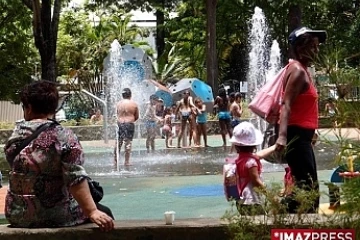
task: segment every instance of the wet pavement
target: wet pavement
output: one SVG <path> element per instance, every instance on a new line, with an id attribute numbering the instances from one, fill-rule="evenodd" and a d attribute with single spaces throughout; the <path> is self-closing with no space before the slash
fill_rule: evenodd
<path id="1" fill-rule="evenodd" d="M 134 139 L 132 156 L 130 162 L 134 165 L 127 168 L 122 167 L 122 155 L 120 159 L 120 171 L 114 171 L 113 154 L 114 140 L 106 144 L 102 141 L 82 141 L 86 158 L 85 167 L 88 173 L 94 178 L 100 181 L 105 191 L 105 196 L 101 203 L 110 207 L 113 211 L 116 219 L 162 219 L 164 211 L 175 210 L 177 218 L 197 218 L 201 217 L 218 218 L 222 217 L 226 211 L 231 208 L 224 196 L 222 182 L 223 184 L 222 167 L 225 157 L 229 156 L 230 146 L 225 151 L 222 147 L 221 135 L 208 136 L 209 148 L 165 149 L 165 139 L 156 139 L 156 152 L 146 154 L 145 139 Z M 321 184 L 320 190 L 324 192 L 321 202 L 326 203 L 328 199 L 325 194 L 327 190 L 323 183 L 328 181 L 332 172 L 331 169 L 335 167 L 334 158 L 337 151 L 338 134 L 330 129 L 320 129 L 320 143 L 315 148 L 318 165 L 318 173 Z M 282 184 L 284 173 L 282 165 L 269 163 L 264 161 L 264 172 L 263 177 L 267 185 L 274 183 Z M 348 129 L 341 132 L 346 139 L 359 140 L 359 133 L 357 129 Z M 3 208 L 0 201 L 0 210 Z"/>

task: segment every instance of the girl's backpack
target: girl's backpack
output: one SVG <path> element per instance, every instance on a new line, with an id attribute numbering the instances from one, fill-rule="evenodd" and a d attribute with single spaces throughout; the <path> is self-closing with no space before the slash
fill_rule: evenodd
<path id="1" fill-rule="evenodd" d="M 224 183 L 223 181 L 224 188 L 224 192 L 225 196 L 228 201 L 236 200 L 240 199 L 240 197 L 237 186 L 236 167 L 236 162 L 235 164 L 236 159 L 237 158 L 233 159 L 226 158 L 223 168 Z"/>
<path id="2" fill-rule="evenodd" d="M 238 178 L 236 162 L 239 158 L 239 156 L 236 158 L 232 159 L 226 158 L 225 161 L 223 168 L 224 184 L 223 182 L 224 188 L 224 192 L 225 196 L 228 201 L 236 200 L 240 200 L 241 198 L 240 196 L 242 192 L 248 183 L 249 182 L 244 182 L 242 186 L 238 186 Z M 245 154 L 243 153 L 241 157 L 247 158 L 251 156 L 252 157 L 258 162 L 258 168 L 259 174 L 261 171 L 261 165 L 260 161 L 257 157 L 252 154 Z M 241 164 L 241 171 L 244 166 L 245 162 Z"/>

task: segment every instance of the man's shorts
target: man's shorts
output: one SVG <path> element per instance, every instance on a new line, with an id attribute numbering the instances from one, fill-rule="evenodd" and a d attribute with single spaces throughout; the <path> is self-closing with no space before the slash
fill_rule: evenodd
<path id="1" fill-rule="evenodd" d="M 232 119 L 231 122 L 231 127 L 233 128 L 239 124 L 240 122 L 240 120 L 236 119 Z"/>
<path id="2" fill-rule="evenodd" d="M 152 128 L 156 128 L 157 126 L 157 125 L 156 121 L 146 120 L 145 122 L 145 126 L 147 129 Z"/>
<path id="3" fill-rule="evenodd" d="M 118 140 L 120 141 L 127 140 L 132 141 L 134 136 L 135 128 L 135 127 L 134 123 L 119 123 L 118 121 Z"/>

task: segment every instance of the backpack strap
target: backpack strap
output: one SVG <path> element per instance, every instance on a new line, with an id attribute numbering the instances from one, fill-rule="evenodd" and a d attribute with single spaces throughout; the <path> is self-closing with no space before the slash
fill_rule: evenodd
<path id="1" fill-rule="evenodd" d="M 54 120 L 50 119 L 47 119 L 52 121 L 50 122 L 48 122 L 39 126 L 30 136 L 24 139 L 17 144 L 14 150 L 8 158 L 11 160 L 10 166 L 13 162 L 15 158 L 24 148 L 30 144 L 30 142 L 37 138 L 40 134 L 41 133 L 50 127 L 55 125 L 59 125 L 59 123 Z"/>
<path id="2" fill-rule="evenodd" d="M 260 159 L 255 155 L 251 153 L 252 154 L 242 154 L 242 156 L 238 156 L 240 157 L 236 160 L 239 160 L 241 158 L 250 158 L 254 159 L 257 163 L 258 166 L 257 167 L 259 174 L 261 171 L 261 166 Z M 242 193 L 245 188 L 250 182 L 251 180 L 249 176 L 248 176 L 244 183 L 239 186 L 238 184 L 238 189 L 239 195 L 241 198 Z M 239 180 L 240 177 L 237 170 L 236 173 L 237 183 L 241 182 Z M 245 162 L 244 165 L 246 164 Z"/>
<path id="3" fill-rule="evenodd" d="M 307 75 L 309 79 L 310 83 L 313 82 L 312 76 L 311 76 L 306 67 L 303 66 L 298 60 L 290 59 L 288 65 L 287 63 L 286 68 L 285 75 L 287 71 L 290 66 L 291 65 L 295 63 L 299 63 L 297 64 L 299 65 L 303 68 Z M 284 76 L 282 84 L 283 85 L 282 90 L 285 91 L 285 88 L 287 84 L 287 82 L 285 82 L 285 76 Z"/>

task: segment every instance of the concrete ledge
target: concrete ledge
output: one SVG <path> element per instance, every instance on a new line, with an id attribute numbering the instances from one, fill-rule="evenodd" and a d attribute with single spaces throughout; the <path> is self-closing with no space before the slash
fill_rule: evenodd
<path id="1" fill-rule="evenodd" d="M 176 220 L 174 225 L 165 225 L 164 221 L 149 220 L 131 221 L 116 221 L 115 226 L 115 230 L 107 233 L 101 232 L 95 224 L 87 224 L 75 227 L 61 228 L 47 228 L 37 229 L 11 228 L 6 225 L 0 225 L 0 240 L 63 240 L 67 239 L 76 240 L 97 240 L 101 239 L 112 240 L 171 240 L 189 240 L 198 239 L 196 240 L 220 239 L 224 240 L 229 239 L 227 224 L 218 219 L 179 219 L 181 220 Z"/>

